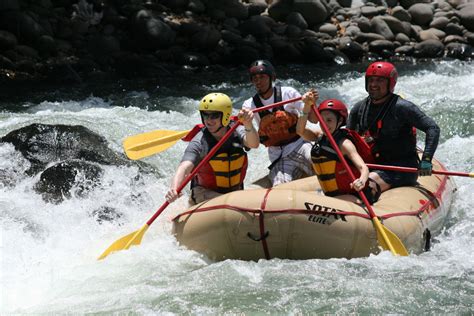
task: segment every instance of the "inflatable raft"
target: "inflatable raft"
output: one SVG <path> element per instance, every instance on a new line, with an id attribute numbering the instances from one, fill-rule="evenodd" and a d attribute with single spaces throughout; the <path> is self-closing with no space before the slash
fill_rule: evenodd
<path id="1" fill-rule="evenodd" d="M 252 189 L 233 192 L 199 204 L 173 218 L 173 232 L 181 245 L 205 255 L 215 261 L 230 259 L 253 260 L 277 258 L 287 259 L 338 258 L 349 258 L 364 257 L 381 252 L 377 239 L 376 231 L 365 207 L 357 197 L 350 195 L 331 197 L 322 195 L 317 178 L 311 177 L 295 181 L 270 189 Z M 409 252 L 417 254 L 429 249 L 431 238 L 440 232 L 448 215 L 455 187 L 449 176 L 434 174 L 428 177 L 419 177 L 417 186 L 394 188 L 383 193 L 378 201 L 373 206 L 374 211 L 386 227 L 398 236 Z M 445 170 L 444 166 L 437 161 L 433 161 L 434 170 Z"/>

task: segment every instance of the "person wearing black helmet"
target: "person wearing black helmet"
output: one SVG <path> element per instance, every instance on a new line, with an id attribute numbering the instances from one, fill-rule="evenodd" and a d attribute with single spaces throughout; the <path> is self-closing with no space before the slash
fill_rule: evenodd
<path id="1" fill-rule="evenodd" d="M 416 184 L 418 175 L 423 176 L 431 175 L 432 167 L 431 161 L 438 145 L 440 130 L 436 122 L 422 111 L 413 103 L 403 99 L 393 92 L 397 81 L 398 74 L 394 65 L 388 62 L 374 62 L 367 68 L 365 76 L 365 88 L 368 93 L 368 97 L 354 105 L 350 112 L 347 127 L 362 135 L 371 147 L 376 163 L 380 164 L 407 167 L 418 167 L 418 174 L 380 170 L 373 170 L 369 175 L 371 187 L 375 181 L 376 185 L 372 187 L 378 194 L 392 187 L 406 186 Z M 424 151 L 420 162 L 418 157 L 416 145 L 416 129 L 423 131 L 426 135 Z"/>
<path id="2" fill-rule="evenodd" d="M 260 142 L 268 148 L 268 152 L 271 163 L 268 178 L 273 186 L 308 176 L 314 174 L 310 161 L 310 156 L 311 144 L 302 139 L 296 132 L 296 124 L 303 107 L 302 101 L 298 101 L 267 111 L 259 112 L 258 115 L 254 115 L 254 119 L 258 125 L 258 133 Z M 276 77 L 275 67 L 267 60 L 257 60 L 250 65 L 249 70 L 250 79 L 257 93 L 253 97 L 246 100 L 243 104 L 242 109 L 255 109 L 270 104 L 302 96 L 293 87 L 283 87 L 274 84 Z M 309 113 L 303 113 L 303 115 L 313 115 Z"/>

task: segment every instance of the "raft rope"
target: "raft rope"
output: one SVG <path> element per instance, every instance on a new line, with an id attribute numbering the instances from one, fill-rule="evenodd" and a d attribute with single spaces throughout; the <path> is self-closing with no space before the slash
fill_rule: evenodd
<path id="1" fill-rule="evenodd" d="M 270 259 L 270 255 L 266 239 L 270 232 L 265 230 L 264 216 L 269 194 L 272 189 L 271 188 L 266 191 L 263 199 L 260 208 L 247 208 L 225 204 L 202 207 L 207 203 L 205 203 L 195 209 L 181 213 L 172 219 L 174 221 L 183 216 L 190 215 L 195 213 L 206 212 L 221 209 L 227 209 L 232 211 L 241 212 L 257 215 L 259 216 L 259 221 L 260 237 L 254 237 L 252 234 L 248 233 L 248 237 L 256 241 L 261 241 L 266 259 Z M 401 216 L 417 216 L 420 220 L 423 213 L 429 214 L 431 210 L 437 208 L 440 204 L 443 193 L 445 190 L 448 177 L 444 176 L 437 191 L 433 193 L 419 186 L 416 188 L 427 197 L 427 200 L 420 200 L 421 206 L 418 210 L 412 211 L 390 213 L 388 214 L 377 216 L 381 220 Z M 276 213 L 303 214 L 314 215 L 324 215 L 329 213 L 326 211 L 319 211 L 304 209 L 273 209 L 269 211 L 273 214 Z M 370 215 L 361 213 L 345 211 L 332 211 L 330 215 L 357 216 L 371 221 Z"/>

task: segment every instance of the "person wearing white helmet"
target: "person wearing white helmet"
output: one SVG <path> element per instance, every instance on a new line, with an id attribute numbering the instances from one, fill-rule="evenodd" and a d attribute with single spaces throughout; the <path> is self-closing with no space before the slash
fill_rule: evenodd
<path id="1" fill-rule="evenodd" d="M 268 177 L 272 186 L 288 182 L 314 174 L 311 164 L 311 144 L 300 137 L 296 132 L 296 125 L 299 114 L 309 116 L 311 121 L 315 120 L 312 113 L 302 113 L 303 105 L 301 101 L 297 101 L 271 110 L 260 112 L 254 118 L 258 127 L 258 131 L 260 142 L 268 148 L 268 154 L 271 163 L 269 167 L 270 171 Z M 251 81 L 255 88 L 257 93 L 251 98 L 244 101 L 242 108 L 251 110 L 257 108 L 270 104 L 302 96 L 294 88 L 275 85 L 276 75 L 273 65 L 268 60 L 257 60 L 250 65 L 249 72 Z"/>
<path id="2" fill-rule="evenodd" d="M 246 151 L 250 148 L 257 148 L 259 144 L 258 135 L 252 124 L 253 112 L 246 110 L 240 110 L 238 118 L 244 125 L 237 127 L 233 134 L 221 147 L 208 162 L 201 167 L 191 182 L 191 196 L 189 200 L 190 206 L 229 192 L 242 189 L 247 168 L 247 156 Z M 201 100 L 199 106 L 200 115 L 204 126 L 193 138 L 186 149 L 184 154 L 173 178 L 169 189 L 165 196 L 168 202 L 174 201 L 182 194 L 178 194 L 177 189 L 184 180 L 226 133 L 235 122 L 231 122 L 232 102 L 227 95 L 220 93 L 210 93 Z"/>

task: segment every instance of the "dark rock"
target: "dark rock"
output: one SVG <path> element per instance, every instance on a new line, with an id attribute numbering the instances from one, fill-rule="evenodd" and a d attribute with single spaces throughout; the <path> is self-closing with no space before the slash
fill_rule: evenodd
<path id="1" fill-rule="evenodd" d="M 385 40 L 384 36 L 374 33 L 364 33 L 362 32 L 355 37 L 355 41 L 360 42 L 358 43 L 370 42 L 376 40 Z"/>
<path id="2" fill-rule="evenodd" d="M 183 65 L 187 65 L 193 67 L 202 67 L 210 65 L 209 59 L 204 55 L 199 53 L 192 53 L 188 52 L 176 57 L 177 64 L 178 63 Z"/>
<path id="3" fill-rule="evenodd" d="M 100 184 L 100 179 L 103 173 L 102 168 L 96 164 L 81 160 L 66 160 L 58 163 L 44 170 L 41 174 L 40 179 L 35 185 L 35 191 L 41 194 L 44 200 L 50 203 L 58 204 L 72 197 L 72 195 L 82 198 L 86 197 L 88 193 Z"/>
<path id="4" fill-rule="evenodd" d="M 190 0 L 187 7 L 190 10 L 193 12 L 200 14 L 205 12 L 206 8 L 202 1 L 198 0 Z"/>
<path id="5" fill-rule="evenodd" d="M 446 34 L 451 35 L 460 35 L 460 37 L 463 33 L 463 27 L 457 24 L 453 23 L 448 23 L 445 29 Z"/>
<path id="6" fill-rule="evenodd" d="M 218 43 L 221 38 L 221 33 L 212 26 L 203 28 L 192 36 L 191 41 L 192 46 L 199 49 L 204 50 L 210 51 L 214 49 Z"/>
<path id="7" fill-rule="evenodd" d="M 274 24 L 275 26 L 275 22 L 272 18 L 264 16 L 253 16 L 248 19 L 242 23 L 239 29 L 244 36 L 248 34 L 252 34 L 254 36 L 258 38 L 266 38 L 270 36 L 271 32 L 271 28 Z"/>
<path id="8" fill-rule="evenodd" d="M 14 34 L 11 33 L 7 31 L 0 30 L 0 51 L 7 51 L 5 50 L 13 49 L 17 44 L 17 40 Z"/>
<path id="9" fill-rule="evenodd" d="M 414 47 L 410 45 L 405 45 L 398 47 L 395 49 L 395 53 L 400 55 L 411 56 L 413 55 L 414 51 Z"/>
<path id="10" fill-rule="evenodd" d="M 410 40 L 410 38 L 406 35 L 402 33 L 398 33 L 395 37 L 395 40 L 403 44 L 409 42 Z"/>
<path id="11" fill-rule="evenodd" d="M 403 21 L 410 22 L 412 17 L 411 18 L 411 14 L 401 6 L 397 6 L 392 9 L 392 16 L 393 16 L 401 21 Z"/>
<path id="12" fill-rule="evenodd" d="M 411 6 L 408 10 L 409 12 L 412 17 L 412 23 L 423 26 L 429 24 L 433 18 L 433 11 L 432 7 L 428 4 L 424 3 L 418 3 Z"/>
<path id="13" fill-rule="evenodd" d="M 390 41 L 386 40 L 375 40 L 369 43 L 369 50 L 372 52 L 378 53 L 379 54 L 383 52 L 384 51 L 393 51 L 395 48 L 394 43 Z"/>
<path id="14" fill-rule="evenodd" d="M 167 24 L 157 18 L 153 17 L 151 13 L 145 10 L 140 10 L 136 15 L 133 21 L 133 28 L 135 36 L 135 39 L 141 47 L 153 50 L 170 47 L 173 43 L 175 39 L 176 34 Z"/>
<path id="15" fill-rule="evenodd" d="M 371 25 L 370 20 L 366 17 L 360 17 L 358 18 L 354 18 L 354 21 L 363 33 L 369 33 L 371 30 Z"/>
<path id="16" fill-rule="evenodd" d="M 284 21 L 288 15 L 292 10 L 292 5 L 293 1 L 291 0 L 274 0 L 268 8 L 268 12 L 270 17 L 271 17 L 276 21 Z"/>
<path id="17" fill-rule="evenodd" d="M 307 62 L 318 62 L 327 63 L 333 61 L 333 56 L 326 51 L 321 43 L 318 39 L 314 38 L 305 38 L 301 43 L 300 49 L 304 59 Z"/>
<path id="18" fill-rule="evenodd" d="M 286 20 L 287 24 L 289 24 L 294 25 L 298 27 L 302 30 L 304 30 L 308 28 L 308 25 L 305 20 L 301 13 L 297 12 L 292 12 L 287 16 Z"/>
<path id="19" fill-rule="evenodd" d="M 258 15 L 259 15 L 265 11 L 266 10 L 268 5 L 267 4 L 265 1 L 266 0 L 250 0 L 248 6 L 248 12 L 249 16 Z"/>
<path id="20" fill-rule="evenodd" d="M 358 35 L 361 31 L 359 27 L 354 25 L 349 25 L 345 30 L 344 35 L 354 37 Z"/>
<path id="21" fill-rule="evenodd" d="M 444 30 L 449 22 L 449 19 L 446 17 L 437 17 L 439 18 L 434 18 L 432 22 L 429 24 L 430 28 L 435 28 L 440 30 Z"/>
<path id="22" fill-rule="evenodd" d="M 57 49 L 55 39 L 48 35 L 42 35 L 38 40 L 36 47 L 41 55 L 46 56 L 56 55 Z"/>
<path id="23" fill-rule="evenodd" d="M 387 23 L 386 23 L 382 17 L 374 17 L 371 21 L 371 28 L 373 32 L 382 35 L 385 39 L 389 40 L 393 40 L 394 39 L 394 35 Z"/>
<path id="24" fill-rule="evenodd" d="M 431 58 L 442 57 L 444 54 L 444 45 L 438 40 L 432 39 L 430 39 L 416 44 L 415 46 L 414 57 Z"/>
<path id="25" fill-rule="evenodd" d="M 1 69 L 5 69 L 14 70 L 16 67 L 14 63 L 9 59 L 6 57 L 2 55 L 0 55 L 0 67 Z"/>
<path id="26" fill-rule="evenodd" d="M 243 40 L 241 36 L 240 35 L 233 32 L 231 32 L 227 30 L 222 30 L 221 33 L 222 39 L 230 44 L 234 46 L 240 46 Z"/>
<path id="27" fill-rule="evenodd" d="M 457 8 L 459 9 L 458 14 L 461 20 L 461 22 L 464 27 L 470 31 L 474 31 L 474 3 L 470 2 L 462 5 Z"/>
<path id="28" fill-rule="evenodd" d="M 406 9 L 410 8 L 413 5 L 417 3 L 420 3 L 427 2 L 429 1 L 421 0 L 400 0 L 399 2 L 402 7 Z"/>
<path id="29" fill-rule="evenodd" d="M 319 28 L 319 32 L 325 33 L 330 35 L 331 37 L 335 37 L 337 34 L 337 29 L 336 25 L 329 23 L 325 23 Z"/>
<path id="30" fill-rule="evenodd" d="M 18 11 L 14 11 L 10 12 L 6 11 L 4 12 L 0 12 L 0 27 L 10 32 L 16 36 L 19 41 L 28 44 L 34 44 L 40 36 L 45 34 L 44 30 L 38 22 L 29 14 L 25 12 Z"/>
<path id="31" fill-rule="evenodd" d="M 446 34 L 442 31 L 437 29 L 432 28 L 427 30 L 422 30 L 419 34 L 420 40 L 423 41 L 430 39 L 440 40 L 444 39 L 444 38 Z"/>
<path id="32" fill-rule="evenodd" d="M 324 0 L 293 0 L 293 7 L 292 5 L 293 10 L 302 14 L 308 24 L 308 25 L 312 26 L 324 22 L 328 16 L 329 13 L 325 5 Z"/>
<path id="33" fill-rule="evenodd" d="M 467 42 L 463 37 L 456 35 L 449 35 L 444 38 L 443 43 L 446 45 L 450 43 L 456 42 L 457 43 L 462 43 L 467 44 Z"/>
<path id="34" fill-rule="evenodd" d="M 343 7 L 350 8 L 352 4 L 352 0 L 337 0 L 338 3 Z"/>
<path id="35" fill-rule="evenodd" d="M 12 143 L 17 151 L 21 152 L 23 156 L 31 163 L 31 167 L 26 173 L 30 175 L 36 173 L 50 163 L 56 161 L 61 161 L 70 159 L 79 160 L 84 160 L 101 164 L 110 165 L 125 165 L 130 163 L 124 156 L 120 156 L 109 148 L 106 140 L 101 136 L 82 126 L 55 125 L 35 124 L 37 123 L 15 130 L 0 138 L 0 142 L 5 142 Z"/>
<path id="36" fill-rule="evenodd" d="M 385 21 L 385 22 L 389 27 L 393 34 L 402 33 L 408 36 L 410 35 L 411 31 L 411 25 L 410 23 L 405 21 L 401 21 L 394 17 L 392 16 L 386 15 L 384 16 L 380 16 L 379 18 Z"/>
<path id="37" fill-rule="evenodd" d="M 472 46 L 462 43 L 461 43 L 452 42 L 445 46 L 447 51 L 446 56 L 449 57 L 464 60 L 468 60 L 474 58 L 474 50 Z"/>
<path id="38" fill-rule="evenodd" d="M 19 10 L 20 8 L 20 1 L 18 0 L 2 0 L 4 1 L 0 1 L 0 11 L 15 10 Z"/>
<path id="39" fill-rule="evenodd" d="M 285 35 L 289 38 L 291 39 L 295 39 L 299 37 L 301 35 L 302 31 L 303 30 L 298 27 L 299 26 L 291 25 L 292 24 L 288 25 L 285 31 Z"/>
<path id="40" fill-rule="evenodd" d="M 366 17 L 369 18 L 371 18 L 375 16 L 379 15 L 379 13 L 378 9 L 372 6 L 363 6 L 361 9 L 361 14 Z"/>
<path id="41" fill-rule="evenodd" d="M 364 56 L 366 52 L 366 51 L 363 47 L 363 46 L 356 42 L 349 42 L 339 46 L 339 50 L 347 56 L 353 62 L 361 60 Z"/>
<path id="42" fill-rule="evenodd" d="M 474 33 L 471 33 L 469 32 L 465 34 L 465 37 L 468 43 L 472 46 L 474 46 Z"/>

